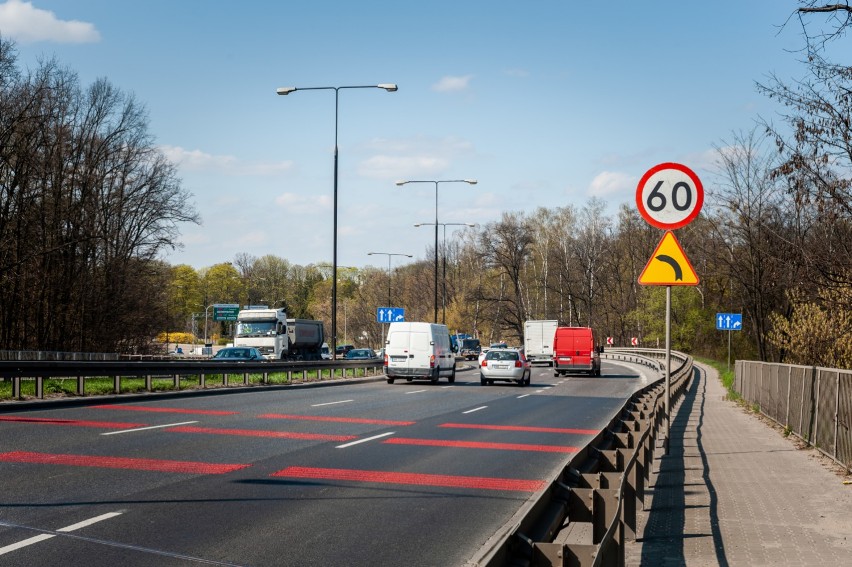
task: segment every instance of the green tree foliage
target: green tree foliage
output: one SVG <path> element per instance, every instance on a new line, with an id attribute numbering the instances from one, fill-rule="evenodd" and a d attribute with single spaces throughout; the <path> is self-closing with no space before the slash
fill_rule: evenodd
<path id="1" fill-rule="evenodd" d="M 791 363 L 839 368 L 852 368 L 852 295 L 852 286 L 845 284 L 834 288 L 821 288 L 814 299 L 808 300 L 801 290 L 792 290 L 788 292 L 792 312 L 786 317 L 780 313 L 772 313 L 773 330 L 768 337 L 783 354 L 784 360 Z"/>

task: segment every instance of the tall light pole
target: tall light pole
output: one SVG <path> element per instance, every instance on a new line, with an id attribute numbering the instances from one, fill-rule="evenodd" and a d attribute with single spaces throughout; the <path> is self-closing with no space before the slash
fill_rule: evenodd
<path id="1" fill-rule="evenodd" d="M 395 185 L 400 186 L 411 183 L 434 183 L 435 187 L 435 227 L 434 244 L 435 248 L 434 261 L 434 322 L 438 323 L 438 228 L 439 224 L 438 215 L 438 189 L 440 183 L 467 183 L 471 185 L 477 184 L 477 181 L 472 179 L 458 179 L 454 180 L 405 180 L 397 181 Z"/>
<path id="2" fill-rule="evenodd" d="M 443 250 L 442 259 L 442 323 L 446 324 L 446 305 L 447 301 L 446 262 L 447 251 L 446 238 L 446 226 L 455 226 L 476 227 L 477 225 L 473 223 L 436 223 L 443 226 L 443 237 L 442 246 Z M 417 227 L 436 224 L 434 223 L 418 223 L 413 226 Z"/>
<path id="3" fill-rule="evenodd" d="M 373 252 L 372 252 L 369 252 L 368 255 L 386 255 L 388 258 L 388 307 L 392 307 L 391 300 L 391 258 L 394 256 L 402 256 L 412 258 L 413 256 L 408 254 L 400 253 Z"/>
<path id="4" fill-rule="evenodd" d="M 332 342 L 331 347 L 333 353 L 336 349 L 337 342 L 337 252 L 338 186 L 338 124 L 339 90 L 344 89 L 375 88 L 383 89 L 390 93 L 398 90 L 397 84 L 389 84 L 324 87 L 284 87 L 276 89 L 277 95 L 286 95 L 299 90 L 335 90 L 335 132 L 334 155 L 333 186 L 333 264 L 331 310 L 331 338 Z"/>

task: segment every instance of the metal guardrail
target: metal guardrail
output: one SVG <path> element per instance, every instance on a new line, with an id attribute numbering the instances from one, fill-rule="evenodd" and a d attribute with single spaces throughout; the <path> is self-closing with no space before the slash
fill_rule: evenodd
<path id="1" fill-rule="evenodd" d="M 735 364 L 735 375 L 734 388 L 749 404 L 757 404 L 761 413 L 774 421 L 848 470 L 852 472 L 852 370 L 738 360 Z"/>
<path id="2" fill-rule="evenodd" d="M 508 566 L 576 566 L 625 565 L 625 537 L 636 537 L 637 505 L 644 504 L 644 488 L 649 481 L 659 431 L 665 420 L 665 373 L 660 378 L 638 391 L 622 408 L 609 424 L 573 457 L 537 498 L 530 501 L 491 539 L 470 564 L 487 567 Z M 644 349 L 607 350 L 605 358 L 641 364 L 663 371 L 664 350 Z M 687 355 L 673 351 L 670 390 L 672 403 L 682 394 L 693 374 L 693 359 Z"/>
<path id="3" fill-rule="evenodd" d="M 317 371 L 319 380 L 323 380 L 327 371 L 329 379 L 335 379 L 339 372 L 344 379 L 351 370 L 354 377 L 356 369 L 364 368 L 365 375 L 379 375 L 384 373 L 383 360 L 353 361 L 332 360 L 291 362 L 272 361 L 252 362 L 223 362 L 207 360 L 198 361 L 174 360 L 168 361 L 40 361 L 23 360 L 13 361 L 0 361 L 0 378 L 12 381 L 12 398 L 21 399 L 21 381 L 26 380 L 35 380 L 35 398 L 44 399 L 44 380 L 59 378 L 73 378 L 77 380 L 76 391 L 78 396 L 86 396 L 85 379 L 110 377 L 113 381 L 113 393 L 122 394 L 121 379 L 145 377 L 145 391 L 152 392 L 154 379 L 171 378 L 174 390 L 181 390 L 181 378 L 197 377 L 198 388 L 208 388 L 207 375 L 222 375 L 222 387 L 231 385 L 229 375 L 242 375 L 241 385 L 249 385 L 251 374 L 262 374 L 261 385 L 270 385 L 269 374 L 286 373 L 288 382 L 292 382 L 294 374 L 302 373 L 302 380 L 306 382 L 308 372 Z"/>

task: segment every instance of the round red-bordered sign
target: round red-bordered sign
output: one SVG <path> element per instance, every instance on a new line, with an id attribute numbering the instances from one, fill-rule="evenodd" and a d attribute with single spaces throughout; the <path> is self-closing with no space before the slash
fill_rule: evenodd
<path id="1" fill-rule="evenodd" d="M 698 216 L 703 205 L 704 194 L 702 182 L 691 169 L 682 164 L 667 162 L 654 166 L 645 173 L 637 185 L 636 200 L 638 209 L 643 218 L 651 225 L 664 230 L 673 230 L 687 225 Z"/>

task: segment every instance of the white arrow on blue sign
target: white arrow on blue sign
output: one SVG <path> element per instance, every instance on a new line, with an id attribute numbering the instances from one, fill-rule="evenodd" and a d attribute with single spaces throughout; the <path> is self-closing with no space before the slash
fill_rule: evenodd
<path id="1" fill-rule="evenodd" d="M 742 313 L 717 313 L 715 319 L 716 325 L 716 329 L 719 330 L 738 331 L 742 330 Z"/>
<path id="2" fill-rule="evenodd" d="M 404 308 L 388 307 L 381 307 L 377 309 L 377 322 L 382 323 L 401 322 L 405 322 L 404 312 Z"/>

